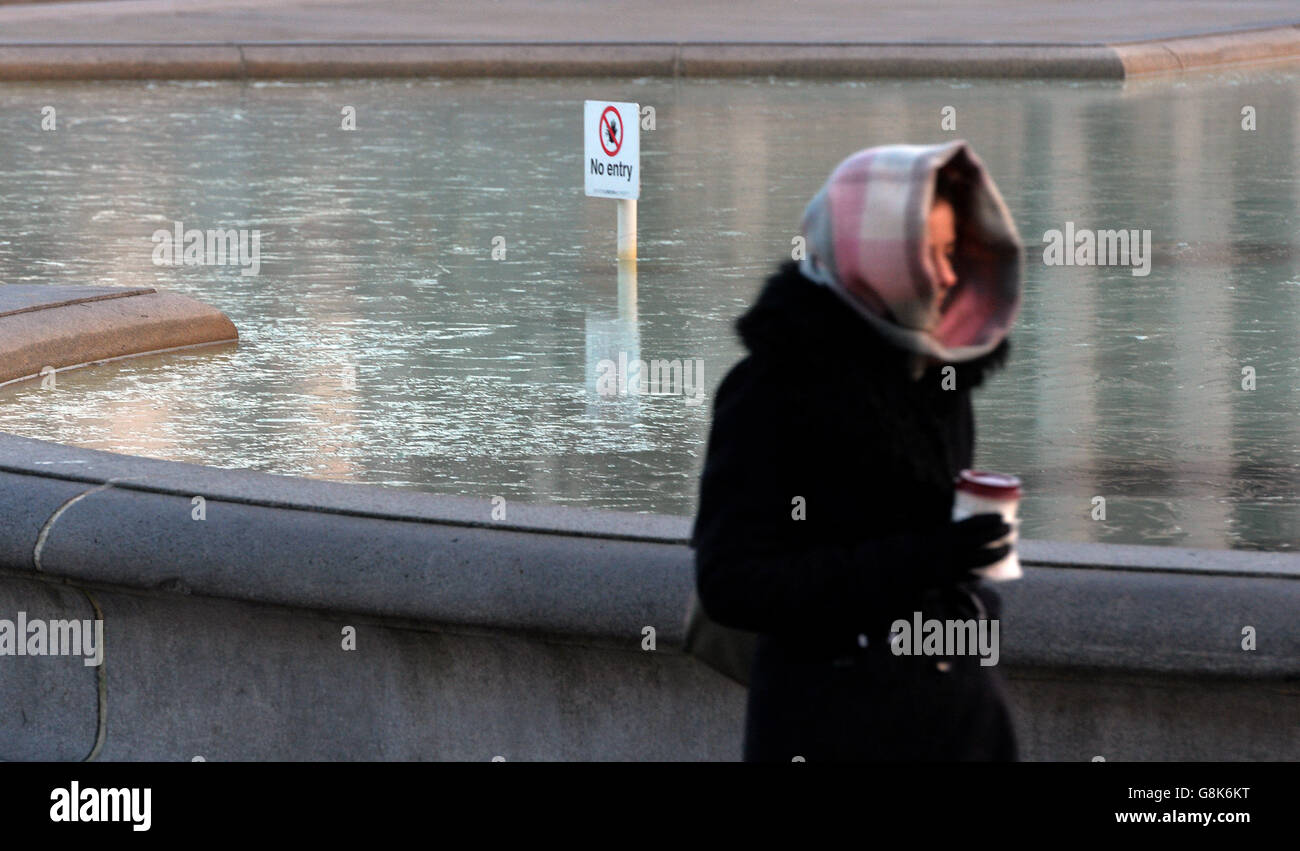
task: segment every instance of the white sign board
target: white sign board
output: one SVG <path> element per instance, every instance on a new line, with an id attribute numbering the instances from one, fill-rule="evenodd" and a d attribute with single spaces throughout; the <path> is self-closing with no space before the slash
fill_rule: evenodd
<path id="1" fill-rule="evenodd" d="M 589 196 L 623 199 L 638 199 L 640 184 L 639 139 L 639 104 L 587 100 L 584 109 L 584 155 L 585 193 Z"/>

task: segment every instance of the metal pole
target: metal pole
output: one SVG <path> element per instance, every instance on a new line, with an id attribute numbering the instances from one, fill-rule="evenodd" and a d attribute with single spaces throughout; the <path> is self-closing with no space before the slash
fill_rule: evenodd
<path id="1" fill-rule="evenodd" d="M 636 260 L 637 252 L 637 199 L 618 199 L 617 228 L 618 232 L 617 241 L 617 257 L 619 261 Z"/>

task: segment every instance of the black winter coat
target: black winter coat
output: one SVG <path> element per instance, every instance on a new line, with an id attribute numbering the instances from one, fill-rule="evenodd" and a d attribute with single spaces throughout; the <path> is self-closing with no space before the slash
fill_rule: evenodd
<path id="1" fill-rule="evenodd" d="M 931 367 L 915 382 L 908 373 L 908 354 L 891 346 L 832 291 L 804 278 L 789 261 L 769 279 L 757 302 L 735 325 L 750 353 L 725 377 L 717 392 L 693 538 L 699 600 L 707 614 L 721 624 L 760 633 L 748 700 L 744 752 L 747 761 L 985 760 L 1016 760 L 1017 743 L 996 666 L 980 666 L 978 656 L 895 656 L 887 647 L 890 623 L 920 610 L 925 618 L 998 618 L 1002 607 L 996 594 L 984 581 L 918 591 L 913 575 L 916 535 L 950 519 L 956 474 L 971 466 L 975 431 L 969 393 L 990 369 L 1005 362 L 1008 342 L 979 359 L 955 365 L 956 390 L 942 390 L 942 366 Z M 793 519 L 800 496 L 806 519 Z"/>

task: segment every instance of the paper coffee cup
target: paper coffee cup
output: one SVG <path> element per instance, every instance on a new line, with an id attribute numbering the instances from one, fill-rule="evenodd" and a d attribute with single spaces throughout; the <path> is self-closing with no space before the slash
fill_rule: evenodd
<path id="1" fill-rule="evenodd" d="M 1009 543 L 1013 547 L 1008 555 L 994 564 L 972 571 L 991 581 L 1006 581 L 1021 578 L 1023 574 L 1018 558 L 1017 548 L 1019 520 L 1020 480 L 1015 476 L 987 471 L 963 470 L 957 480 L 952 520 L 959 521 L 978 514 L 999 513 L 1012 528 L 1007 536 L 990 544 L 990 549 Z"/>

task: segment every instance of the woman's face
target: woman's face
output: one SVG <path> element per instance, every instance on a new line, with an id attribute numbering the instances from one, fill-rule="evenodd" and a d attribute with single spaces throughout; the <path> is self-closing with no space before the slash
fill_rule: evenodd
<path id="1" fill-rule="evenodd" d="M 938 308 L 936 314 L 940 316 L 948 304 L 949 297 L 958 280 L 952 265 L 955 253 L 956 243 L 955 215 L 952 205 L 944 199 L 936 199 L 932 206 L 928 219 L 928 249 L 935 273 L 935 281 L 938 288 L 935 301 Z"/>

